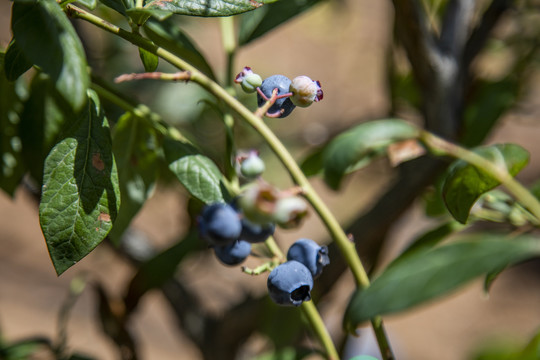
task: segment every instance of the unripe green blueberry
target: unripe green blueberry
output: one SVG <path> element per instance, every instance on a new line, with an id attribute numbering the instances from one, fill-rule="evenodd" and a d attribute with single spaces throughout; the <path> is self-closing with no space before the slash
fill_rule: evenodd
<path id="1" fill-rule="evenodd" d="M 289 91 L 293 94 L 290 98 L 293 104 L 300 107 L 306 107 L 310 105 L 314 102 L 319 101 L 323 99 L 323 92 L 319 81 L 314 81 L 308 77 L 303 75 L 294 78 L 291 82 L 289 89 Z"/>
<path id="2" fill-rule="evenodd" d="M 261 86 L 262 82 L 262 78 L 257 74 L 253 73 L 250 73 L 243 78 L 241 85 L 243 90 L 248 93 L 252 93 L 255 92 L 257 87 Z"/>
<path id="3" fill-rule="evenodd" d="M 242 88 L 245 92 L 250 93 L 255 92 L 257 87 L 261 86 L 262 82 L 262 78 L 257 74 L 252 71 L 251 68 L 246 66 L 236 77 L 234 81 L 236 83 L 241 84 Z"/>
<path id="4" fill-rule="evenodd" d="M 263 173 L 265 169 L 265 165 L 263 160 L 259 157 L 256 151 L 251 151 L 247 157 L 241 160 L 240 171 L 242 175 L 249 179 L 255 178 L 259 176 Z"/>

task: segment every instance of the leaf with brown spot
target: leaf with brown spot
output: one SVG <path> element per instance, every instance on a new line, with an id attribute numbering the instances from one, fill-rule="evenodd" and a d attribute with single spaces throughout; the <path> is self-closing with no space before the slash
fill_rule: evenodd
<path id="1" fill-rule="evenodd" d="M 94 153 L 92 156 L 92 163 L 93 167 L 100 171 L 103 171 L 105 168 L 105 164 L 101 158 L 101 154 L 99 153 Z"/>
<path id="2" fill-rule="evenodd" d="M 70 120 L 70 127 L 67 131 L 64 138 L 55 145 L 45 160 L 42 194 L 39 210 L 40 224 L 47 244 L 48 250 L 57 274 L 61 274 L 92 251 L 107 235 L 111 229 L 119 208 L 120 197 L 116 164 L 114 160 L 108 122 L 103 113 L 97 95 L 89 90 L 86 108 L 75 118 Z"/>

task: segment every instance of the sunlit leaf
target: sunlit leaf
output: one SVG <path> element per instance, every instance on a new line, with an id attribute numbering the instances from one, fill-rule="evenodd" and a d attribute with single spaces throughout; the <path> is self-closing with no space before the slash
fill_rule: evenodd
<path id="1" fill-rule="evenodd" d="M 40 223 L 55 270 L 60 275 L 92 251 L 108 234 L 117 215 L 120 202 L 117 171 L 113 156 L 108 122 L 104 115 L 97 97 L 93 92 L 89 92 L 86 110 L 81 112 L 77 118 L 72 119 L 64 139 L 57 143 L 46 158 L 41 202 L 39 208 Z"/>
<path id="2" fill-rule="evenodd" d="M 374 155 L 380 154 L 391 144 L 400 141 L 417 137 L 418 131 L 416 127 L 404 121 L 397 119 L 386 119 L 374 121 L 366 122 L 346 131 L 338 136 L 329 143 L 323 154 L 324 178 L 328 185 L 334 189 L 339 187 L 342 178 L 346 173 L 365 165 L 367 160 L 371 161 Z"/>
<path id="3" fill-rule="evenodd" d="M 224 16 L 229 16 L 238 14 L 253 10 L 264 4 L 255 0 L 165 0 L 154 0 L 146 3 L 145 8 L 148 9 L 158 9 L 172 12 L 176 14 L 207 17 Z"/>
<path id="4" fill-rule="evenodd" d="M 451 167 L 444 183 L 442 192 L 445 203 L 448 209 L 455 219 L 462 223 L 466 223 L 472 206 L 481 195 L 491 190 L 500 184 L 498 180 L 475 166 L 469 164 L 463 160 L 458 160 Z M 522 169 L 526 166 L 529 160 L 529 153 L 517 144 L 499 144 L 490 146 L 478 148 L 474 150 L 479 155 L 493 162 L 504 171 L 507 171 L 510 175 L 514 176 Z"/>
<path id="5" fill-rule="evenodd" d="M 187 142 L 167 138 L 164 143 L 164 150 L 166 159 L 169 164 L 170 169 L 189 192 L 192 195 L 205 203 L 224 202 L 223 185 L 223 176 L 218 168 L 212 160 L 198 152 L 197 149 Z"/>

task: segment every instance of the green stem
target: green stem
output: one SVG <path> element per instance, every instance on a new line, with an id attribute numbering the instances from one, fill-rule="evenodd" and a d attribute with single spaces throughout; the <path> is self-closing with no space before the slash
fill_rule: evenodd
<path id="1" fill-rule="evenodd" d="M 226 87 L 232 87 L 233 83 L 234 75 L 234 60 L 236 53 L 237 46 L 235 36 L 234 17 L 221 17 L 220 20 L 222 39 L 223 46 L 225 53 L 227 56 L 227 63 L 225 71 L 226 76 L 225 83 Z"/>
<path id="2" fill-rule="evenodd" d="M 455 144 L 449 142 L 433 134 L 426 131 L 421 131 L 420 136 L 420 140 L 435 153 L 451 156 L 463 160 L 487 173 L 497 180 L 526 208 L 540 221 L 540 203 L 536 197 L 526 188 L 520 183 L 504 168 L 499 167 L 494 163 L 472 151 Z"/>
<path id="3" fill-rule="evenodd" d="M 327 358 L 329 360 L 339 360 L 340 358 L 328 331 L 313 301 L 302 302 L 301 308 L 309 322 L 311 327 L 315 332 L 326 352 Z"/>
<path id="4" fill-rule="evenodd" d="M 356 251 L 354 242 L 349 239 L 332 213 L 313 188 L 296 162 L 283 144 L 265 123 L 235 98 L 230 93 L 187 62 L 168 51 L 157 46 L 153 43 L 137 34 L 126 31 L 88 12 L 70 4 L 66 7 L 66 11 L 69 16 L 87 21 L 136 45 L 160 57 L 179 69 L 190 72 L 190 80 L 198 84 L 226 104 L 258 132 L 286 168 L 294 182 L 303 189 L 303 194 L 324 223 L 333 239 L 339 248 L 352 272 L 358 288 L 365 288 L 369 286 L 369 278 Z M 373 328 L 378 338 L 385 338 L 381 319 L 375 319 L 378 326 Z M 392 353 L 387 341 L 378 344 L 382 353 Z M 386 359 L 394 358 L 391 356 Z"/>
<path id="5" fill-rule="evenodd" d="M 233 84 L 233 71 L 236 48 L 234 24 L 234 17 L 220 17 L 222 40 L 224 51 L 227 57 L 225 73 L 226 74 L 225 87 L 229 93 L 234 93 Z M 234 137 L 234 117 L 229 113 L 225 113 L 223 117 L 226 133 L 225 142 L 226 140 L 225 157 L 225 173 L 230 182 L 239 188 L 239 180 L 235 168 L 234 158 L 236 151 Z"/>
<path id="6" fill-rule="evenodd" d="M 382 319 L 380 316 L 378 316 L 371 320 L 372 327 L 373 327 L 376 338 L 383 360 L 391 360 L 395 358 L 392 352 L 388 338 L 385 331 Z"/>

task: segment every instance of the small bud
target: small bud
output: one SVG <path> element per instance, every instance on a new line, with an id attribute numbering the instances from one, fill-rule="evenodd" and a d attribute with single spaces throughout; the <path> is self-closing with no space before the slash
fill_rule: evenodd
<path id="1" fill-rule="evenodd" d="M 252 71 L 251 68 L 246 66 L 236 77 L 234 81 L 236 83 L 241 84 L 242 88 L 245 92 L 250 93 L 255 92 L 257 87 L 261 86 L 262 82 L 262 78 L 257 74 Z"/>
<path id="2" fill-rule="evenodd" d="M 323 99 L 323 93 L 320 82 L 311 80 L 308 76 L 298 76 L 292 80 L 291 84 L 289 89 L 292 94 L 291 99 L 294 105 L 301 107 L 306 107 L 310 105 L 314 102 L 317 102 Z"/>

